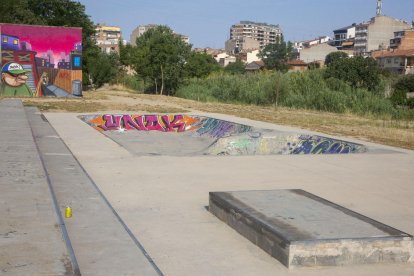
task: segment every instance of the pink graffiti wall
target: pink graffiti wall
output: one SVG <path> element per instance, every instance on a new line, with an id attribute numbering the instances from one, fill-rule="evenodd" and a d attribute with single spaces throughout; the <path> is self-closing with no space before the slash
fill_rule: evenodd
<path id="1" fill-rule="evenodd" d="M 1 41 L 0 46 L 1 57 L 0 62 L 2 75 L 1 80 L 0 93 L 9 96 L 60 96 L 72 93 L 72 86 L 74 81 L 82 81 L 82 28 L 76 28 L 6 24 L 0 23 L 0 37 Z"/>

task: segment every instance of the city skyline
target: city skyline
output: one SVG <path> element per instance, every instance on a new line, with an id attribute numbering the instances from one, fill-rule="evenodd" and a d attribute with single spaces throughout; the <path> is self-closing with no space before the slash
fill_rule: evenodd
<path id="1" fill-rule="evenodd" d="M 190 42 L 195 47 L 201 47 L 224 48 L 224 43 L 229 37 L 230 26 L 242 20 L 247 20 L 272 24 L 280 24 L 286 40 L 295 41 L 305 40 L 325 35 L 332 36 L 332 30 L 352 24 L 366 21 L 375 16 L 376 12 L 376 0 L 350 0 L 346 1 L 332 0 L 312 0 L 312 6 L 309 0 L 299 0 L 295 1 L 283 0 L 241 1 L 230 0 L 222 1 L 217 0 L 205 1 L 186 0 L 178 1 L 156 0 L 145 0 L 141 1 L 129 0 L 120 1 L 110 0 L 105 1 L 81 0 L 80 2 L 85 5 L 87 13 L 95 23 L 102 23 L 121 27 L 124 39 L 128 41 L 131 33 L 138 25 L 151 24 L 158 24 L 167 25 L 177 32 L 190 37 Z M 414 18 L 414 4 L 412 0 L 383 0 L 383 14 L 411 22 Z"/>

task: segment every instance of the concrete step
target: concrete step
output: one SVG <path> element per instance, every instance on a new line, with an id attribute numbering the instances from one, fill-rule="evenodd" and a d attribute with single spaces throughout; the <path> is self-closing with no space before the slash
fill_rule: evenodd
<path id="1" fill-rule="evenodd" d="M 220 219 L 275 258 L 288 267 L 338 266 L 356 264 L 391 263 L 399 263 L 414 262 L 414 247 L 413 236 L 376 221 L 319 197 L 302 190 L 269 190 L 263 191 L 210 192 L 209 210 Z"/>

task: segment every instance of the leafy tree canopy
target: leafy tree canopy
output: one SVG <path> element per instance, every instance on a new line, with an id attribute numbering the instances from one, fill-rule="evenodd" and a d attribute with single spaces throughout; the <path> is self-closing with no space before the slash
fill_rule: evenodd
<path id="1" fill-rule="evenodd" d="M 334 62 L 339 60 L 341 59 L 348 58 L 348 54 L 344 52 L 338 51 L 334 52 L 333 52 L 327 55 L 325 59 L 325 65 L 328 66 Z"/>
<path id="2" fill-rule="evenodd" d="M 334 78 L 342 80 L 350 84 L 354 88 L 365 88 L 371 91 L 375 90 L 378 86 L 380 82 L 380 71 L 377 62 L 372 58 L 366 58 L 359 56 L 355 57 L 349 58 L 343 58 L 336 61 L 330 64 L 330 66 L 326 69 L 325 74 L 325 78 Z"/>
<path id="3" fill-rule="evenodd" d="M 187 59 L 186 63 L 184 67 L 186 77 L 193 77 L 200 78 L 208 76 L 211 72 L 217 71 L 220 70 L 220 67 L 216 60 L 211 56 L 205 53 L 191 52 L 191 53 Z"/>
<path id="4" fill-rule="evenodd" d="M 237 60 L 236 62 L 229 63 L 224 69 L 225 72 L 235 75 L 233 74 L 244 74 L 245 72 L 245 66 L 246 66 L 241 60 Z"/>
<path id="5" fill-rule="evenodd" d="M 132 66 L 138 74 L 145 79 L 150 79 L 154 84 L 156 93 L 164 94 L 165 91 L 168 94 L 172 94 L 176 89 L 183 78 L 185 63 L 190 54 L 191 46 L 182 41 L 180 37 L 174 34 L 172 30 L 166 26 L 157 26 L 156 28 L 148 30 L 141 36 L 136 41 L 137 46 L 133 52 L 133 59 Z"/>
<path id="6" fill-rule="evenodd" d="M 279 36 L 275 44 L 269 44 L 260 51 L 258 56 L 263 59 L 263 60 L 267 69 L 274 69 L 278 71 L 286 72 L 290 66 L 287 65 L 287 61 L 295 57 L 295 55 L 293 51 L 293 47 L 291 42 L 285 43 L 283 36 Z"/>

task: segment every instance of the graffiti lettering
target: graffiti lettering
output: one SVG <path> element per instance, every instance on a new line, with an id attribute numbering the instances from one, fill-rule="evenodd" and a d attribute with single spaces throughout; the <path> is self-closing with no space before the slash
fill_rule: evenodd
<path id="1" fill-rule="evenodd" d="M 190 127 L 192 122 L 198 121 L 197 119 L 193 118 L 183 115 L 164 115 L 160 116 L 156 115 L 113 115 L 105 114 L 107 115 L 97 116 L 87 122 L 99 130 L 103 131 L 107 131 L 123 129 L 128 130 L 153 131 L 172 132 L 181 132 L 185 131 L 187 127 Z"/>
<path id="2" fill-rule="evenodd" d="M 353 152 L 358 152 L 361 147 L 360 145 L 323 137 L 315 136 L 300 136 L 299 138 L 301 141 L 296 148 L 293 149 L 291 153 L 294 154 L 345 154 Z"/>

